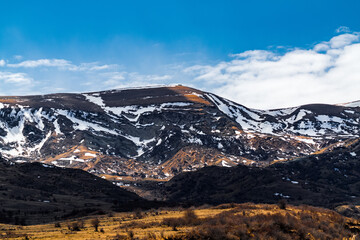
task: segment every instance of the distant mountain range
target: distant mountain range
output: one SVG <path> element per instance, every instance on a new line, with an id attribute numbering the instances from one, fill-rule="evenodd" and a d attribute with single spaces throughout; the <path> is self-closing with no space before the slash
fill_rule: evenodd
<path id="1" fill-rule="evenodd" d="M 79 168 L 113 181 L 117 181 L 120 186 L 123 180 L 154 179 L 169 179 L 174 175 L 212 165 L 229 167 L 241 164 L 256 166 L 267 166 L 273 163 L 302 158 L 311 154 L 321 153 L 345 145 L 359 137 L 360 115 L 360 101 L 339 105 L 314 104 L 275 110 L 261 110 L 251 109 L 211 93 L 179 85 L 177 86 L 124 89 L 78 94 L 54 94 L 34 96 L 0 97 L 0 150 L 3 158 L 13 162 L 40 162 L 61 167 Z"/>

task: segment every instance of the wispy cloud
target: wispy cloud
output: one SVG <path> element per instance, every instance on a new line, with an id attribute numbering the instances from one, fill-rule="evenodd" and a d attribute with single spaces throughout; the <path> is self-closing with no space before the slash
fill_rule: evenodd
<path id="1" fill-rule="evenodd" d="M 156 75 L 150 74 L 148 75 L 144 74 L 140 74 L 136 72 L 128 72 L 122 71 L 124 72 L 109 72 L 101 74 L 101 78 L 104 79 L 104 85 L 109 88 L 116 88 L 131 87 L 140 86 L 157 85 L 168 81 L 172 79 L 172 75 Z M 90 85 L 89 82 L 88 85 Z"/>
<path id="2" fill-rule="evenodd" d="M 336 29 L 336 33 L 346 33 L 351 32 L 349 27 L 345 26 L 340 26 L 340 27 Z"/>
<path id="3" fill-rule="evenodd" d="M 95 62 L 91 63 L 82 63 L 79 65 L 72 65 L 74 64 L 69 65 L 68 70 L 73 71 L 98 71 L 107 70 L 111 70 L 115 69 L 119 67 L 117 64 L 99 64 L 98 62 Z"/>
<path id="4" fill-rule="evenodd" d="M 1 67 L 5 66 L 6 62 L 4 61 L 6 60 L 0 59 L 0 67 Z"/>
<path id="5" fill-rule="evenodd" d="M 14 59 L 19 61 L 23 59 L 23 56 L 21 55 L 14 55 L 13 57 Z"/>
<path id="6" fill-rule="evenodd" d="M 5 64 L 5 60 L 3 65 L 7 64 L 6 65 L 6 66 L 12 68 L 40 68 L 47 67 L 58 68 L 62 70 L 77 71 L 99 71 L 109 69 L 113 69 L 117 67 L 119 65 L 113 64 L 109 65 L 105 64 L 102 65 L 97 62 L 87 63 L 82 63 L 78 65 L 73 64 L 71 61 L 63 59 L 39 59 L 37 60 L 29 60 L 23 61 L 19 63 L 11 63 Z"/>
<path id="7" fill-rule="evenodd" d="M 27 74 L 23 73 L 18 73 L 4 72 L 0 72 L 0 81 L 4 81 L 6 83 L 23 84 L 29 84 L 31 83 L 33 79 L 32 78 L 27 76 Z"/>
<path id="8" fill-rule="evenodd" d="M 215 65 L 199 65 L 184 69 L 185 74 L 190 74 L 199 85 L 207 86 L 207 89 L 244 105 L 257 108 L 269 108 L 286 107 L 316 102 L 329 103 L 334 103 L 359 99 L 360 79 L 360 52 L 359 33 L 346 33 L 334 37 L 329 41 L 319 43 L 311 49 L 290 49 L 285 53 L 281 54 L 275 51 L 261 50 L 248 51 L 232 55 L 233 60 L 220 62 Z"/>
<path id="9" fill-rule="evenodd" d="M 68 67 L 72 65 L 71 62 L 63 59 L 40 59 L 38 60 L 29 60 L 18 63 L 12 64 L 7 64 L 7 67 L 18 68 L 28 68 L 47 67 Z"/>

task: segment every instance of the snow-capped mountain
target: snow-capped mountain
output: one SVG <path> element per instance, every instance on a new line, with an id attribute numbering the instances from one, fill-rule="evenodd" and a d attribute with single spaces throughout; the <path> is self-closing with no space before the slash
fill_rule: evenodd
<path id="1" fill-rule="evenodd" d="M 344 144 L 359 137 L 360 109 L 359 105 L 332 105 L 316 104 L 276 110 L 261 110 L 251 109 L 210 93 L 179 85 L 180 86 L 125 89 L 79 94 L 54 94 L 35 96 L 11 97 L 0 97 L 0 147 L 2 156 L 11 161 L 38 161 L 63 167 L 80 168 L 112 180 L 136 178 L 168 178 L 179 172 L 193 170 L 208 165 L 233 166 L 241 163 L 246 164 L 267 165 L 271 163 L 295 158 L 327 150 Z"/>

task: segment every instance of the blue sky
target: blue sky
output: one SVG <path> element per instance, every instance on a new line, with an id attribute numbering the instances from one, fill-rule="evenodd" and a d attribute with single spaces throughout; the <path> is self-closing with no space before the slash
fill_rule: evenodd
<path id="1" fill-rule="evenodd" d="M 285 107 L 312 102 L 344 102 L 360 99 L 353 89 L 360 90 L 360 77 L 355 65 L 360 63 L 356 57 L 359 42 L 360 20 L 359 13 L 360 1 L 297 1 L 293 0 L 275 1 L 100 1 L 14 1 L 0 2 L 0 95 L 16 95 L 61 92 L 81 92 L 144 85 L 180 83 L 216 93 L 250 107 L 263 108 Z M 293 66 L 303 66 L 308 71 L 296 70 L 284 73 L 282 69 L 292 69 Z M 352 58 L 351 64 L 344 65 L 343 59 Z M 318 91 L 305 87 L 310 84 L 318 87 Z M 320 90 L 325 88 L 327 93 L 319 94 Z M 345 81 L 339 85 L 338 77 Z M 329 46 L 322 49 L 320 44 Z M 303 92 L 298 89 L 304 85 Z"/>

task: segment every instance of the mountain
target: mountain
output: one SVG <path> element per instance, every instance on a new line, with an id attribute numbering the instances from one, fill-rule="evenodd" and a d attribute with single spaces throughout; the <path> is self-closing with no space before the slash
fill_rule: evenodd
<path id="1" fill-rule="evenodd" d="M 70 169 L 57 167 L 40 163 L 31 163 L 15 164 L 0 160 L 0 223 L 24 224 L 35 224 L 99 213 L 102 213 L 115 210 L 130 210 L 136 207 L 140 207 L 147 206 L 149 203 L 139 197 L 135 194 L 116 186 L 110 182 L 79 169 Z"/>
<path id="2" fill-rule="evenodd" d="M 291 161 L 283 163 L 276 163 L 270 166 L 263 168 L 239 165 L 239 166 L 227 168 L 214 166 L 203 168 L 197 171 L 179 174 L 166 183 L 159 185 L 145 186 L 142 188 L 156 192 L 158 197 L 162 197 L 169 201 L 184 202 L 192 204 L 217 204 L 227 202 L 239 202 L 276 203 L 281 199 L 285 199 L 292 204 L 305 204 L 314 205 L 332 208 L 342 204 L 360 204 L 360 164 L 359 160 L 360 152 L 360 140 L 359 138 L 341 147 L 315 155 L 311 155 Z"/>
<path id="3" fill-rule="evenodd" d="M 33 96 L 12 96 L 0 97 L 0 150 L 3 158 L 11 162 L 40 162 L 61 167 L 79 168 L 123 185 L 128 181 L 143 179 L 152 180 L 168 179 L 182 172 L 192 171 L 210 165 L 231 167 L 240 164 L 255 166 L 267 166 L 276 162 L 281 162 L 329 151 L 359 137 L 360 109 L 358 105 L 337 105 L 315 104 L 283 109 L 269 110 L 261 110 L 251 109 L 211 93 L 179 85 L 178 86 L 120 89 L 79 94 L 68 93 Z"/>

